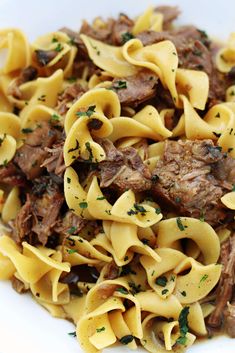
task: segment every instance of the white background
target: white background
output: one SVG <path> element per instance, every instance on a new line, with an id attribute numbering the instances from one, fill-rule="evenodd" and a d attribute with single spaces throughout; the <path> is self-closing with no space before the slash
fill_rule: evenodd
<path id="1" fill-rule="evenodd" d="M 179 23 L 189 24 L 193 23 L 202 29 L 206 29 L 208 33 L 222 39 L 226 39 L 231 31 L 235 30 L 235 0 L 198 0 L 194 1 L 188 0 L 151 0 L 101 0 L 97 1 L 85 0 L 0 0 L 0 27 L 18 27 L 24 30 L 31 40 L 46 32 L 53 31 L 63 26 L 67 26 L 75 30 L 79 28 L 81 19 L 84 18 L 89 20 L 98 15 L 109 16 L 115 16 L 119 12 L 125 12 L 133 17 L 141 12 L 150 4 L 168 4 L 179 5 L 182 11 Z M 18 295 L 11 287 L 9 283 L 0 282 L 0 353 L 80 353 L 81 349 L 75 339 L 66 334 L 74 330 L 74 326 L 68 322 L 50 317 L 48 313 L 34 302 L 29 295 Z M 235 353 L 235 340 L 221 337 L 194 346 L 187 352 L 192 353 Z M 107 349 L 106 353 L 128 352 L 128 348 L 120 347 Z"/>

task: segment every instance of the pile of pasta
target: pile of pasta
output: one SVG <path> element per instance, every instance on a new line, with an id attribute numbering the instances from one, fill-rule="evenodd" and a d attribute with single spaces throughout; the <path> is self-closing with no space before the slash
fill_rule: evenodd
<path id="1" fill-rule="evenodd" d="M 110 204 L 104 196 L 97 177 L 93 176 L 86 184 L 81 183 L 72 164 L 77 158 L 99 163 L 106 159 L 105 151 L 96 139 L 108 138 L 119 148 L 129 146 L 136 148 L 141 157 L 152 172 L 163 151 L 164 140 L 178 137 L 190 139 L 212 139 L 226 152 L 235 158 L 235 136 L 229 132 L 235 128 L 235 103 L 234 86 L 228 89 L 226 102 L 213 106 L 202 119 L 197 111 L 204 110 L 208 96 L 209 82 L 206 72 L 178 68 L 178 56 L 174 45 L 169 39 L 156 44 L 143 46 L 140 40 L 133 38 L 120 47 L 111 46 L 84 35 L 80 35 L 91 59 L 102 72 L 98 77 L 95 73 L 88 82 L 85 69 L 82 77 L 76 80 L 83 86 L 89 88 L 70 108 L 65 116 L 60 116 L 66 135 L 64 154 L 66 169 L 64 176 L 64 194 L 68 207 L 77 215 L 89 220 L 102 220 L 103 230 L 88 241 L 82 234 L 69 236 L 63 245 L 53 249 L 41 246 L 33 246 L 24 241 L 21 246 L 15 244 L 2 224 L 0 242 L 0 279 L 11 279 L 13 275 L 24 283 L 25 288 L 30 290 L 36 301 L 47 309 L 53 316 L 72 320 L 76 326 L 76 335 L 85 353 L 95 353 L 119 341 L 133 350 L 140 344 L 150 352 L 182 351 L 193 344 L 197 336 L 207 336 L 205 319 L 215 308 L 205 299 L 219 281 L 222 266 L 217 263 L 220 253 L 220 243 L 231 233 L 225 229 L 218 233 L 208 224 L 197 219 L 185 217 L 176 217 L 172 214 L 165 220 L 157 203 L 129 190 L 123 192 L 114 204 Z M 0 31 L 0 52 L 5 54 L 5 60 L 0 69 L 0 164 L 4 165 L 11 161 L 24 139 L 24 129 L 33 129 L 42 121 L 49 121 L 56 112 L 57 95 L 68 86 L 77 49 L 66 34 L 60 31 L 47 34 L 30 44 L 20 30 L 10 28 Z M 177 109 L 181 108 L 183 112 L 176 127 L 171 131 L 165 127 L 165 114 L 174 114 L 174 109 L 158 110 L 149 104 L 137 112 L 131 107 L 125 107 L 126 115 L 121 116 L 121 107 L 117 94 L 109 88 L 114 77 L 125 77 L 135 74 L 142 68 L 147 68 L 157 75 L 162 84 L 170 93 Z M 34 63 L 34 51 L 55 49 L 55 45 L 62 48 L 52 60 L 39 70 L 39 79 L 20 84 L 21 97 L 16 98 L 8 92 L 20 70 Z M 76 283 L 83 293 L 79 298 L 70 293 L 68 285 L 60 281 L 61 275 L 70 272 L 72 267 L 86 264 L 96 267 L 100 274 L 96 283 L 80 282 Z M 6 223 L 15 218 L 21 206 L 18 186 L 8 190 L 2 189 L 0 193 L 2 222 Z M 134 33 L 144 29 L 162 30 L 162 17 L 149 10 L 135 21 Z M 235 44 L 233 36 L 223 51 L 224 62 L 219 52 L 217 63 L 219 70 L 228 72 L 235 64 Z M 223 196 L 222 201 L 228 208 L 235 209 L 235 192 Z M 105 279 L 112 262 L 120 268 L 119 275 L 116 279 Z M 144 155 L 141 145 L 142 139 L 150 139 L 155 142 L 148 146 L 148 159 L 144 160 Z M 91 117 L 102 123 L 99 129 L 90 131 L 88 125 Z M 136 203 L 146 212 L 130 212 Z M 91 107 L 95 108 L 88 113 L 78 116 L 77 111 L 87 111 Z M 20 111 L 18 115 L 11 113 L 16 106 Z M 186 247 L 182 248 L 182 240 L 186 241 Z"/>

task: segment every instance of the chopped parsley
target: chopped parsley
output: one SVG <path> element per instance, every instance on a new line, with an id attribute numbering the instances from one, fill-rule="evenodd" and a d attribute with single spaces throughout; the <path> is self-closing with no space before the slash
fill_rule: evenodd
<path id="1" fill-rule="evenodd" d="M 74 337 L 76 337 L 76 331 L 72 332 L 69 332 L 68 335 Z"/>
<path id="2" fill-rule="evenodd" d="M 78 140 L 76 138 L 76 144 L 74 148 L 71 148 L 68 150 L 68 154 L 69 153 L 73 152 L 79 149 L 80 147 Z"/>
<path id="3" fill-rule="evenodd" d="M 7 166 L 8 162 L 8 160 L 6 159 L 4 160 L 2 165 L 5 167 Z"/>
<path id="4" fill-rule="evenodd" d="M 71 235 L 74 234 L 77 229 L 78 228 L 73 226 L 71 227 L 67 230 L 67 233 Z"/>
<path id="5" fill-rule="evenodd" d="M 218 112 L 215 116 L 216 118 L 220 118 L 220 113 Z"/>
<path id="6" fill-rule="evenodd" d="M 178 338 L 176 342 L 182 345 L 185 345 L 187 340 L 186 334 L 188 333 L 188 321 L 189 307 L 184 307 L 181 311 L 179 317 L 179 322 L 180 332 L 181 336 Z"/>
<path id="7" fill-rule="evenodd" d="M 128 344 L 134 340 L 134 336 L 130 335 L 125 335 L 127 336 L 123 336 L 120 340 L 120 341 L 123 345 L 127 345 Z"/>
<path id="8" fill-rule="evenodd" d="M 54 50 L 58 52 L 61 52 L 63 49 L 63 45 L 62 47 L 61 43 L 58 43 L 55 48 Z"/>
<path id="9" fill-rule="evenodd" d="M 87 150 L 89 154 L 89 158 L 88 161 L 92 162 L 93 157 L 93 153 L 91 147 L 90 146 L 90 142 L 86 142 L 85 145 Z"/>
<path id="10" fill-rule="evenodd" d="M 204 211 L 201 211 L 200 214 L 199 220 L 202 222 L 206 221 L 205 220 L 205 216 Z"/>
<path id="11" fill-rule="evenodd" d="M 52 122 L 55 121 L 60 121 L 60 116 L 56 114 L 52 114 L 50 121 Z"/>
<path id="12" fill-rule="evenodd" d="M 157 182 L 159 178 L 159 176 L 157 175 L 153 175 L 151 179 L 153 183 Z"/>
<path id="13" fill-rule="evenodd" d="M 96 331 L 98 333 L 105 331 L 105 327 L 100 327 L 102 328 L 97 328 Z"/>
<path id="14" fill-rule="evenodd" d="M 136 203 L 135 202 L 134 207 L 136 211 L 141 213 L 143 215 L 147 212 L 145 208 L 142 206 Z"/>
<path id="15" fill-rule="evenodd" d="M 187 296 L 186 291 L 182 291 L 181 294 L 182 296 L 186 297 Z"/>
<path id="16" fill-rule="evenodd" d="M 117 288 L 116 291 L 122 294 L 127 295 L 128 293 L 128 292 L 125 288 L 119 287 L 121 288 Z"/>
<path id="17" fill-rule="evenodd" d="M 69 83 L 75 83 L 77 80 L 77 78 L 72 76 L 66 79 Z"/>
<path id="18" fill-rule="evenodd" d="M 38 101 L 40 101 L 45 102 L 46 100 L 46 95 L 45 94 L 41 95 L 39 98 L 38 96 Z"/>
<path id="19" fill-rule="evenodd" d="M 71 178 L 67 177 L 67 183 L 71 183 Z"/>
<path id="20" fill-rule="evenodd" d="M 176 203 L 180 203 L 181 201 L 181 199 L 178 195 L 176 198 L 175 196 L 175 201 Z"/>
<path id="21" fill-rule="evenodd" d="M 90 117 L 94 114 L 96 106 L 97 105 L 92 105 L 94 106 L 89 106 L 87 110 L 88 111 L 82 111 L 84 112 L 80 111 L 75 114 L 79 117 L 85 116 Z"/>
<path id="22" fill-rule="evenodd" d="M 130 291 L 131 294 L 134 295 L 140 292 L 141 292 L 141 286 L 140 284 L 136 285 L 135 283 L 131 281 L 132 282 L 128 282 L 129 287 L 131 288 Z"/>
<path id="23" fill-rule="evenodd" d="M 232 191 L 235 192 L 235 184 L 233 184 L 233 186 Z"/>
<path id="24" fill-rule="evenodd" d="M 158 277 L 155 282 L 156 284 L 162 287 L 165 287 L 167 283 L 167 278 L 164 276 L 160 277 Z"/>
<path id="25" fill-rule="evenodd" d="M 209 276 L 206 274 L 205 275 L 204 274 L 200 280 L 198 288 L 199 287 L 200 289 L 200 285 L 207 280 Z"/>
<path id="26" fill-rule="evenodd" d="M 81 209 L 86 209 L 88 207 L 88 203 L 86 202 L 81 202 L 80 201 L 79 206 Z"/>
<path id="27" fill-rule="evenodd" d="M 163 291 L 162 289 L 162 295 L 163 295 L 167 294 L 169 290 L 168 289 L 164 289 Z"/>
<path id="28" fill-rule="evenodd" d="M 161 212 L 161 208 L 157 207 L 159 208 L 155 208 L 155 212 L 156 214 L 160 214 Z"/>
<path id="29" fill-rule="evenodd" d="M 53 37 L 51 41 L 53 43 L 59 42 L 57 41 L 59 40 L 55 37 Z"/>
<path id="30" fill-rule="evenodd" d="M 177 217 L 176 219 L 177 225 L 180 230 L 180 231 L 184 231 L 186 227 L 184 226 L 182 222 L 180 217 Z"/>
<path id="31" fill-rule="evenodd" d="M 221 135 L 221 133 L 219 133 L 213 132 L 213 133 L 218 139 Z"/>
<path id="32" fill-rule="evenodd" d="M 107 198 L 104 196 L 99 196 L 101 197 L 97 197 L 96 200 L 103 200 Z"/>
<path id="33" fill-rule="evenodd" d="M 31 133 L 34 131 L 30 128 L 23 128 L 22 131 L 22 133 L 26 134 Z"/>
<path id="34" fill-rule="evenodd" d="M 135 38 L 133 34 L 129 32 L 126 32 L 122 34 L 122 44 L 124 44 L 130 40 L 134 38 Z"/>
<path id="35" fill-rule="evenodd" d="M 121 80 L 114 82 L 114 85 L 112 87 L 112 88 L 117 89 L 126 89 L 127 87 L 127 83 L 126 81 L 122 81 Z"/>
<path id="36" fill-rule="evenodd" d="M 67 250 L 68 254 L 73 254 L 77 252 L 77 250 L 75 249 L 69 249 Z"/>

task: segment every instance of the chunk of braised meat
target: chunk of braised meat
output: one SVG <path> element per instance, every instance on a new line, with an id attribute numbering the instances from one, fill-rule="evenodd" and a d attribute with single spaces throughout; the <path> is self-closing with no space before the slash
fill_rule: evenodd
<path id="1" fill-rule="evenodd" d="M 125 34 L 127 33 L 131 33 L 134 23 L 134 21 L 132 20 L 126 15 L 122 13 L 121 12 L 118 19 L 114 21 L 113 27 L 112 30 L 112 35 L 111 40 L 112 38 L 112 44 L 117 46 L 122 45 L 125 43 Z"/>
<path id="2" fill-rule="evenodd" d="M 54 50 L 35 50 L 35 58 L 39 66 L 45 66 L 58 55 L 58 51 Z"/>
<path id="3" fill-rule="evenodd" d="M 32 204 L 29 194 L 27 194 L 27 198 L 26 203 L 22 206 L 15 219 L 12 223 L 11 221 L 12 232 L 11 235 L 13 239 L 16 243 L 20 243 L 24 240 L 26 240 L 32 243 L 34 239 L 31 239 L 31 234 L 32 228 L 36 221 L 36 217 L 33 211 Z"/>
<path id="4" fill-rule="evenodd" d="M 75 214 L 71 211 L 67 211 L 64 217 L 58 221 L 55 227 L 54 228 L 55 231 L 63 236 L 64 236 L 68 237 L 71 233 L 72 234 L 76 235 L 77 234 L 86 226 L 89 221 Z"/>
<path id="5" fill-rule="evenodd" d="M 154 96 L 156 93 L 156 85 L 158 81 L 158 77 L 152 72 L 148 70 L 141 70 L 135 75 L 124 78 L 115 78 L 112 83 L 112 88 L 117 94 L 119 98 L 121 104 L 126 105 L 138 106 L 140 104 Z"/>
<path id="6" fill-rule="evenodd" d="M 110 262 L 112 263 L 107 264 L 106 269 L 104 276 L 105 279 L 112 280 L 118 278 L 120 275 L 120 268 L 116 265 L 114 261 Z"/>
<path id="7" fill-rule="evenodd" d="M 225 310 L 224 311 L 224 321 L 225 329 L 229 336 L 233 338 L 235 338 L 235 302 L 233 302 L 230 304 L 228 303 Z"/>
<path id="8" fill-rule="evenodd" d="M 41 122 L 35 129 L 34 131 L 27 133 L 26 139 L 24 145 L 18 149 L 14 158 L 14 162 L 22 171 L 26 175 L 27 179 L 32 180 L 41 175 L 44 169 L 41 166 L 47 157 L 48 153 L 45 149 L 45 147 L 51 147 L 56 140 L 59 132 L 52 128 L 49 123 L 45 122 Z"/>
<path id="9" fill-rule="evenodd" d="M 17 278 L 14 275 L 11 279 L 12 286 L 15 291 L 20 294 L 24 293 L 28 291 L 28 288 L 26 288 L 25 284 Z"/>
<path id="10" fill-rule="evenodd" d="M 180 15 L 180 11 L 178 7 L 176 6 L 159 6 L 154 9 L 156 11 L 154 12 L 159 12 L 163 14 L 163 30 L 167 30 L 167 29 L 171 28 L 172 22 Z"/>
<path id="11" fill-rule="evenodd" d="M 16 98 L 21 99 L 22 97 L 22 93 L 20 90 L 19 86 L 24 83 L 36 79 L 38 73 L 36 68 L 32 66 L 29 66 L 21 70 L 20 74 L 13 82 L 9 87 L 8 89 L 8 93 L 9 95 L 13 95 Z"/>
<path id="12" fill-rule="evenodd" d="M 141 40 L 144 45 L 149 45 L 160 42 L 160 41 L 169 40 L 173 42 L 176 48 L 179 59 L 179 67 L 189 69 L 197 70 L 206 72 L 209 76 L 210 81 L 209 98 L 209 106 L 210 106 L 224 100 L 226 88 L 230 85 L 226 75 L 219 73 L 219 72 L 214 65 L 213 60 L 213 50 L 210 50 L 210 43 L 205 32 L 200 30 L 193 26 L 182 26 L 182 27 L 168 31 L 157 32 L 153 31 L 145 31 L 138 34 L 137 37 Z"/>
<path id="13" fill-rule="evenodd" d="M 27 199 L 25 204 L 21 208 L 17 215 L 16 219 L 10 224 L 12 228 L 12 237 L 17 243 L 21 243 L 23 240 L 27 240 L 31 244 L 41 243 L 43 245 L 47 244 L 48 239 L 53 233 L 53 228 L 57 222 L 62 205 L 64 201 L 64 197 L 58 186 L 52 182 L 48 182 L 48 177 L 43 177 L 35 181 L 31 194 L 27 194 Z"/>
<path id="14" fill-rule="evenodd" d="M 79 99 L 82 95 L 82 94 L 86 92 L 86 91 L 79 83 L 75 83 L 65 88 L 64 92 L 59 95 L 58 98 L 56 110 L 62 115 L 64 115 L 68 110 L 73 102 Z"/>
<path id="15" fill-rule="evenodd" d="M 113 19 L 109 19 L 101 26 L 97 26 L 91 25 L 86 21 L 84 20 L 80 29 L 79 35 L 80 34 L 84 34 L 90 37 L 103 42 L 112 44 L 111 43 L 111 38 L 113 30 L 114 21 Z M 98 18 L 98 20 L 103 22 L 101 18 Z"/>
<path id="16" fill-rule="evenodd" d="M 220 147 L 214 145 L 211 140 L 198 140 L 192 141 L 188 140 L 184 141 L 166 141 L 163 155 L 157 163 L 153 173 L 154 179 L 157 181 L 153 184 L 152 191 L 158 201 L 176 209 L 179 214 L 198 218 L 203 216 L 207 222 L 214 226 L 226 221 L 226 217 L 229 216 L 229 210 L 223 206 L 220 199 L 225 193 L 231 190 L 235 181 L 235 160 L 221 152 Z"/>
<path id="17" fill-rule="evenodd" d="M 44 149 L 48 152 L 48 156 L 44 161 L 41 166 L 46 168 L 48 173 L 53 173 L 60 177 L 62 177 L 64 172 L 66 168 L 65 163 L 64 165 L 63 148 L 64 142 L 60 142 L 60 143 L 53 145 L 51 149 L 47 147 Z"/>
<path id="18" fill-rule="evenodd" d="M 75 77 L 81 77 L 84 73 L 84 69 L 86 73 L 86 78 L 89 79 L 97 70 L 98 69 L 93 63 L 89 57 L 86 47 L 80 37 L 80 33 L 73 31 L 66 27 L 60 29 L 60 32 L 61 31 L 67 34 L 70 38 L 73 44 L 77 46 L 78 50 L 73 64 L 73 69 L 72 76 Z"/>
<path id="19" fill-rule="evenodd" d="M 81 56 L 82 54 L 83 56 L 83 58 L 87 58 L 88 56 L 87 50 L 83 42 L 80 37 L 80 33 L 74 31 L 66 27 L 64 27 L 58 30 L 68 35 L 69 38 L 71 39 L 72 43 L 78 47 Z"/>
<path id="20" fill-rule="evenodd" d="M 21 171 L 17 166 L 15 166 L 13 162 L 9 162 L 6 166 L 1 166 L 0 169 L 0 177 L 1 183 L 2 183 L 13 186 L 25 186 L 26 184 L 26 179 L 24 175 Z"/>
<path id="21" fill-rule="evenodd" d="M 99 164 L 99 168 L 100 186 L 105 188 L 111 186 L 123 192 L 128 189 L 131 189 L 136 192 L 147 190 L 151 189 L 151 174 L 147 166 L 144 165 L 138 153 L 134 148 L 130 147 L 124 148 L 119 150 L 114 146 L 110 140 L 106 139 L 99 142 L 104 149 L 106 154 L 106 160 Z"/>
<path id="22" fill-rule="evenodd" d="M 53 232 L 53 228 L 56 224 L 59 216 L 60 210 L 62 206 L 64 201 L 64 197 L 62 192 L 61 192 L 56 184 L 49 185 L 48 185 L 46 190 L 41 197 L 34 198 L 33 203 L 33 211 L 37 218 L 37 221 L 32 228 L 32 231 L 37 235 L 39 242 L 44 245 L 48 242 L 48 238 Z"/>
<path id="23" fill-rule="evenodd" d="M 235 280 L 234 275 L 235 277 L 235 235 L 234 235 L 223 243 L 221 248 L 220 261 L 223 267 L 222 272 L 216 294 L 216 307 L 210 316 L 208 320 L 208 325 L 214 328 L 221 327 L 223 320 L 223 314 L 225 314 L 226 322 L 226 328 L 228 333 L 234 331 L 234 327 L 230 328 L 230 324 L 235 321 L 235 317 L 231 318 L 235 313 L 233 309 L 230 310 L 229 307 L 226 307 L 228 302 L 232 300 L 234 290 Z"/>

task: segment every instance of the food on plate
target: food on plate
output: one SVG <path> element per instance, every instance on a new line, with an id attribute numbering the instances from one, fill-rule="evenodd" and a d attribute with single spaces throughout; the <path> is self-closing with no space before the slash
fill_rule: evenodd
<path id="1" fill-rule="evenodd" d="M 0 31 L 0 52 L 5 56 L 0 71 L 0 157 L 1 199 L 0 280 L 11 280 L 13 288 L 19 293 L 31 292 L 34 299 L 54 316 L 73 321 L 77 329 L 71 335 L 76 336 L 84 352 L 95 353 L 117 342 L 132 349 L 142 346 L 149 352 L 181 352 L 192 345 L 197 337 L 208 337 L 217 332 L 225 332 L 235 338 L 235 237 L 234 233 L 235 185 L 235 45 L 233 33 L 226 45 L 219 45 L 211 40 L 205 32 L 192 25 L 174 27 L 173 22 L 181 11 L 176 7 L 160 6 L 155 8 L 151 7 L 134 20 L 121 13 L 117 19 L 97 17 L 91 25 L 84 20 L 78 33 L 66 27 L 39 37 L 31 44 L 20 30 L 12 28 Z"/>

